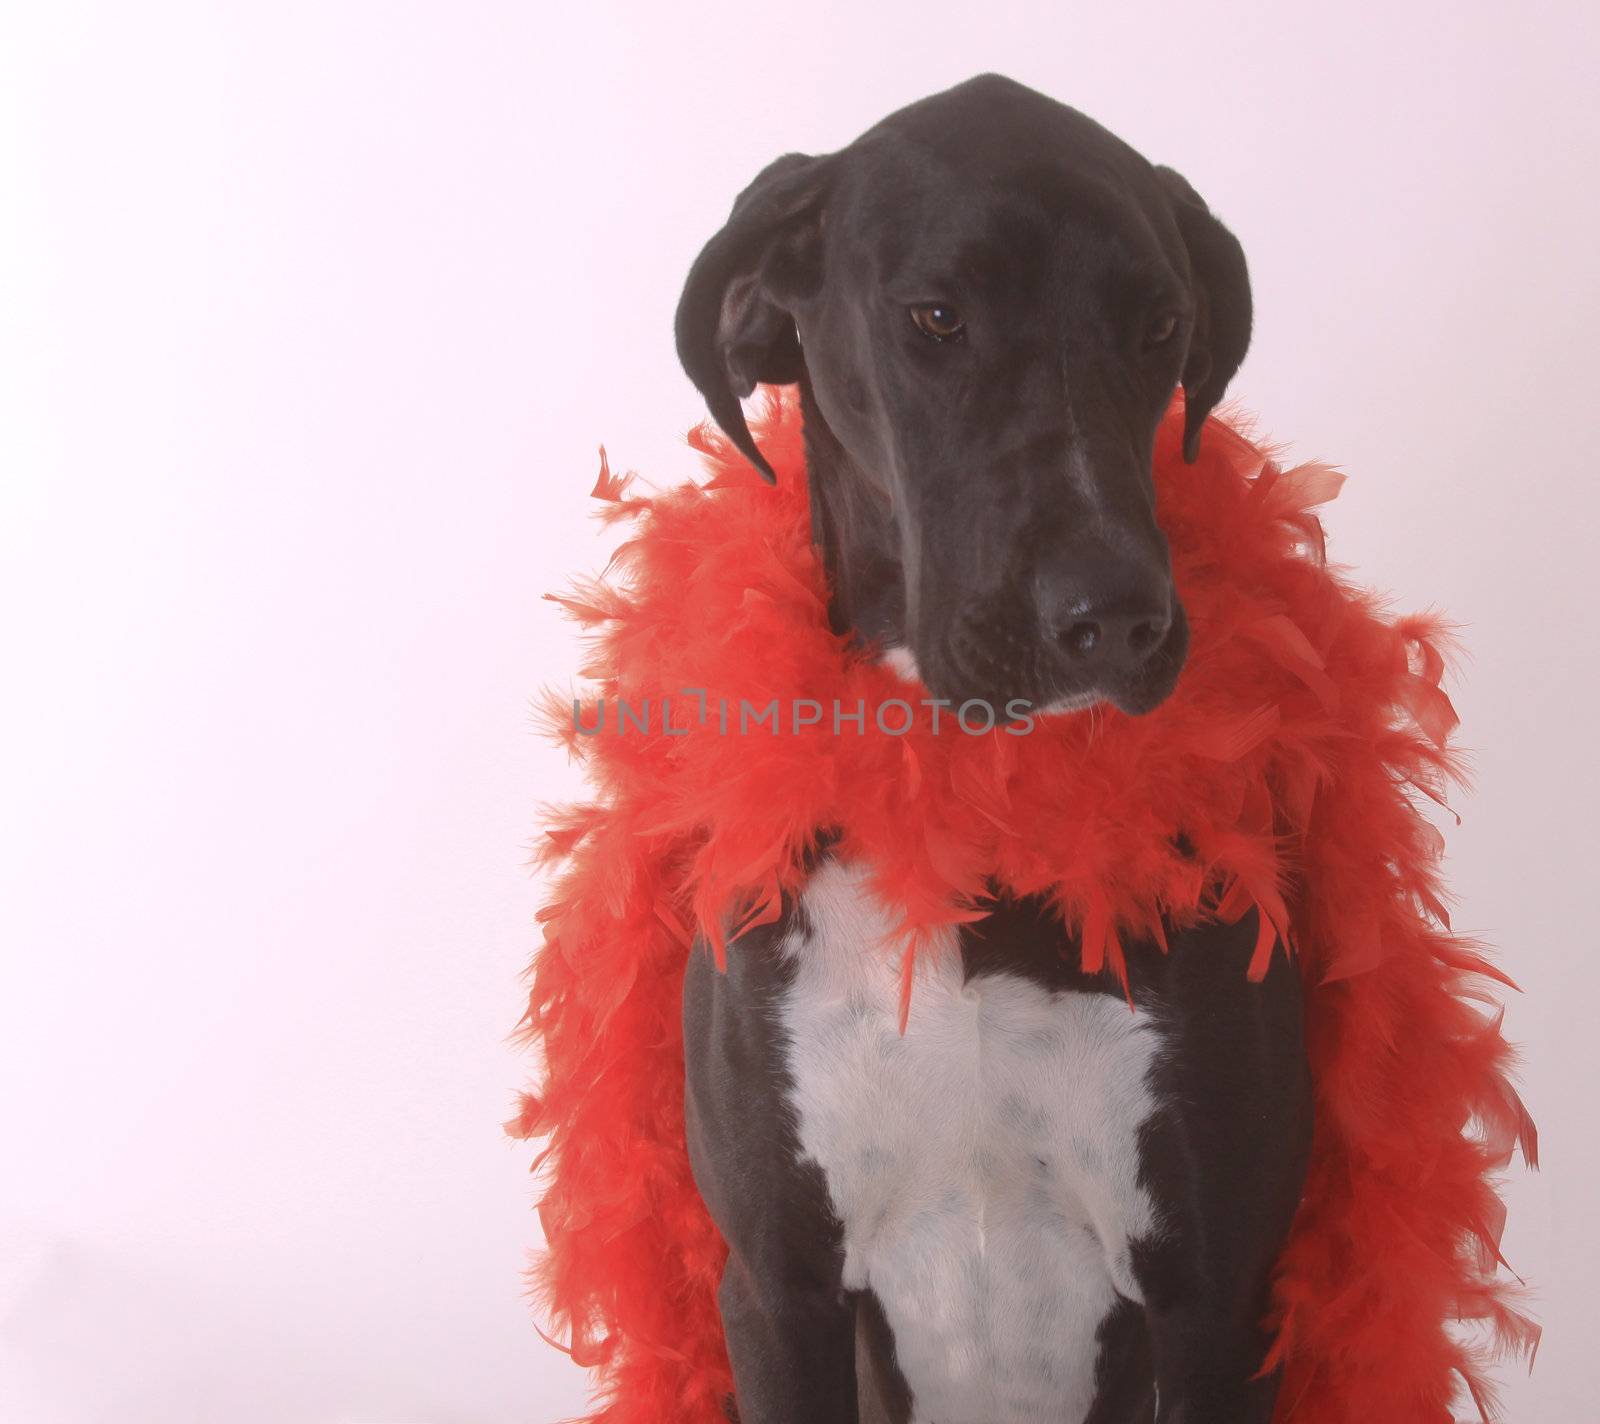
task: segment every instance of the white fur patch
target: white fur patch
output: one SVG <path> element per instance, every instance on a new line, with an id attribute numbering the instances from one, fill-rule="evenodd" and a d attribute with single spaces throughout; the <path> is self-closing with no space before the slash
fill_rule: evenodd
<path id="1" fill-rule="evenodd" d="M 1102 703 L 1107 699 L 1098 690 L 1082 693 L 1074 694 L 1057 699 L 1037 709 L 1036 715 L 1043 716 L 1061 715 L 1086 710 Z"/>
<path id="2" fill-rule="evenodd" d="M 1034 716 L 1056 716 L 1086 710 L 1105 701 L 1104 695 L 1097 690 L 1065 696 L 1034 709 Z M 884 650 L 879 661 L 907 683 L 919 684 L 922 680 L 915 654 L 906 646 L 896 646 Z"/>
<path id="3" fill-rule="evenodd" d="M 920 670 L 915 656 L 909 647 L 897 646 L 884 650 L 880 661 L 904 681 L 911 683 L 921 682 Z"/>
<path id="4" fill-rule="evenodd" d="M 898 955 L 885 947 L 893 921 L 863 887 L 861 871 L 831 861 L 819 869 L 802 896 L 814 934 L 786 941 L 796 975 L 780 1009 L 801 1149 L 822 1166 L 845 1239 L 845 1285 L 871 1288 L 883 1304 L 920 1424 L 1078 1424 L 1093 1402 L 1098 1327 L 1119 1295 L 1139 1299 L 1126 1254 L 1130 1238 L 1152 1232 L 1155 1209 L 1138 1185 L 1137 1132 L 1156 1104 L 1147 1077 L 1162 1040 L 1151 1018 L 1106 995 L 1052 992 L 1016 975 L 981 976 L 965 984 L 956 936 L 919 962 L 907 1033 L 898 1034 Z"/>

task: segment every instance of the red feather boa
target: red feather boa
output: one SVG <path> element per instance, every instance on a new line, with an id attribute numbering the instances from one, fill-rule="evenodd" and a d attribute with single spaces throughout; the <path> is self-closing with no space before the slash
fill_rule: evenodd
<path id="1" fill-rule="evenodd" d="M 852 657 L 826 626 L 824 581 L 811 542 L 798 404 L 769 387 L 755 433 L 779 476 L 770 488 L 711 426 L 691 433 L 710 479 L 645 499 L 601 463 L 603 518 L 635 523 L 614 561 L 622 581 L 593 580 L 558 598 L 592 635 L 588 675 L 608 704 L 606 732 L 577 736 L 570 701 L 549 698 L 550 725 L 586 763 L 598 800 L 552 814 L 541 858 L 559 866 L 522 1032 L 543 1051 L 544 1081 L 509 1130 L 548 1140 L 541 1217 L 549 1248 L 533 1273 L 540 1300 L 580 1363 L 596 1368 L 601 1404 L 591 1419 L 616 1424 L 720 1421 L 730 1380 L 714 1296 L 725 1251 L 689 1176 L 682 1124 L 681 976 L 696 931 L 723 953 L 740 928 L 775 915 L 820 827 L 841 830 L 840 852 L 869 862 L 881 897 L 904 912 L 911 1011 L 914 948 L 931 927 L 982 916 L 985 878 L 1053 898 L 1076 934 L 1062 949 L 1118 968 L 1124 942 L 1202 918 L 1260 911 L 1259 971 L 1281 942 L 1304 974 L 1315 1099 L 1314 1151 L 1302 1207 L 1276 1273 L 1272 1324 L 1285 1373 L 1276 1419 L 1297 1424 L 1445 1424 L 1462 1380 L 1487 1418 L 1493 1406 L 1485 1371 L 1495 1350 L 1533 1351 L 1538 1333 L 1496 1276 L 1504 1212 L 1494 1182 L 1516 1145 L 1534 1163 L 1534 1129 L 1514 1090 L 1488 979 L 1508 983 L 1474 944 L 1450 931 L 1437 866 L 1443 840 L 1416 806 L 1460 776 L 1436 617 L 1390 618 L 1325 564 L 1316 506 L 1334 496 L 1342 478 L 1322 464 L 1280 469 L 1271 452 L 1213 416 L 1196 465 L 1181 461 L 1181 395 L 1161 425 L 1154 459 L 1160 516 L 1194 634 L 1176 694 L 1146 718 L 1105 711 L 1037 721 L 1031 734 L 932 732 L 925 711 L 907 736 L 878 733 L 871 708 L 920 696 L 884 667 Z M 773 698 L 869 708 L 864 727 L 737 731 L 741 698 L 760 709 Z M 651 709 L 650 734 L 614 732 L 617 697 Z M 662 697 L 687 735 L 662 733 Z"/>

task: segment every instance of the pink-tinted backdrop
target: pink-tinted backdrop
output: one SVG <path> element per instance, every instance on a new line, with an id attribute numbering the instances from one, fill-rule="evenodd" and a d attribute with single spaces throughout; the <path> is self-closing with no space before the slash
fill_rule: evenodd
<path id="1" fill-rule="evenodd" d="M 1509 1008 L 1546 1144 L 1547 1175 L 1514 1182 L 1507 1257 L 1536 1282 L 1549 1336 L 1536 1374 L 1509 1381 L 1514 1418 L 1574 1424 L 1592 1417 L 1597 1252 L 1593 931 L 1595 406 L 1596 26 L 1587 5 L 1153 6 L 1141 3 L 708 5 L 35 3 L 0 19 L 0 604 L 5 762 L 0 1030 L 0 1418 L 20 1424 L 545 1424 L 579 1407 L 582 1381 L 526 1324 L 518 1268 L 535 1235 L 526 1149 L 497 1135 L 526 1067 L 507 1050 L 538 892 L 523 865 L 541 802 L 573 790 L 572 773 L 529 730 L 530 694 L 573 669 L 573 641 L 540 593 L 604 558 L 587 513 L 597 445 L 665 482 L 693 470 L 678 435 L 701 411 L 672 354 L 671 316 L 684 270 L 742 185 L 779 152 L 836 148 L 890 108 L 984 69 L 1000 69 L 1075 104 L 1190 177 L 1244 240 L 1255 276 L 1258 336 L 1234 388 L 1296 455 L 1331 458 L 1353 475 L 1329 519 L 1334 553 L 1408 607 L 1438 602 L 1462 619 L 1474 658 L 1455 691 L 1480 778 L 1450 833 L 1460 925 L 1497 941 L 1528 994 Z"/>

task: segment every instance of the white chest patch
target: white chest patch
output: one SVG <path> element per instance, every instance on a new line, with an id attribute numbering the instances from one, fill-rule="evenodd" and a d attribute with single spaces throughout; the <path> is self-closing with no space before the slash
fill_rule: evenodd
<path id="1" fill-rule="evenodd" d="M 1022 977 L 992 974 L 965 984 L 956 936 L 919 961 L 908 1030 L 898 1033 L 898 955 L 880 948 L 892 933 L 892 919 L 864 888 L 862 872 L 830 861 L 819 869 L 801 897 L 813 934 L 786 942 L 796 975 L 780 1009 L 801 1150 L 821 1166 L 844 1233 L 846 1287 L 874 1291 L 894 1332 L 898 1362 L 912 1393 L 915 1424 L 1079 1424 L 1093 1403 L 1098 1328 L 1119 1295 L 1140 1298 L 1126 1260 L 1129 1241 L 1155 1228 L 1154 1208 L 1138 1183 L 1137 1135 L 1156 1105 L 1147 1077 L 1162 1040 L 1150 1016 L 1104 994 L 1054 993 Z"/>

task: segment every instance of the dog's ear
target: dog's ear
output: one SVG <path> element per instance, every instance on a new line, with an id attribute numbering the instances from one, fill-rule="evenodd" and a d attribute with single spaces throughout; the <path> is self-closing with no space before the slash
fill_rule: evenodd
<path id="1" fill-rule="evenodd" d="M 1195 322 L 1181 378 L 1185 394 L 1184 459 L 1192 463 L 1198 454 L 1200 433 L 1207 416 L 1218 403 L 1247 352 L 1251 337 L 1252 303 L 1248 271 L 1242 247 L 1183 176 L 1172 169 L 1157 165 L 1154 170 L 1166 191 L 1173 215 L 1188 251 L 1196 305 Z"/>
<path id="2" fill-rule="evenodd" d="M 726 225 L 708 242 L 691 268 L 676 311 L 676 347 L 685 372 L 702 394 L 716 423 L 771 483 L 776 478 L 750 434 L 739 403 L 758 383 L 789 384 L 801 378 L 802 357 L 791 304 L 815 287 L 820 277 L 820 237 L 827 158 L 794 153 L 773 161 L 738 195 Z"/>

